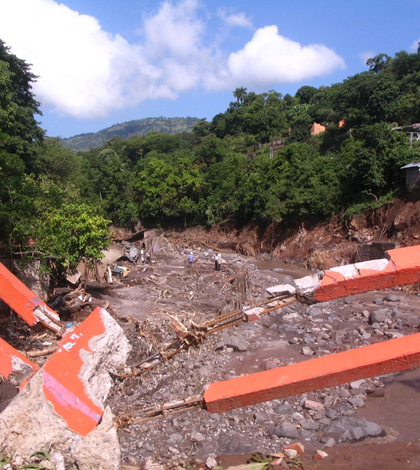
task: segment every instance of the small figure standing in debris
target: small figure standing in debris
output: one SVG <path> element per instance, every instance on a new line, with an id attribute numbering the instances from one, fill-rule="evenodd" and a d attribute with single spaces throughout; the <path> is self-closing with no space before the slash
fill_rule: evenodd
<path id="1" fill-rule="evenodd" d="M 147 251 L 146 254 L 145 261 L 147 264 L 151 264 L 151 255 L 149 251 Z"/>
<path id="2" fill-rule="evenodd" d="M 215 258 L 215 270 L 220 271 L 222 262 L 223 262 L 222 257 L 220 253 L 218 253 Z"/>
<path id="3" fill-rule="evenodd" d="M 191 267 L 195 261 L 195 258 L 193 252 L 190 252 L 189 256 L 188 254 L 188 262 Z"/>
<path id="4" fill-rule="evenodd" d="M 144 263 L 145 261 L 144 253 L 144 249 L 141 249 L 140 252 L 140 259 L 141 263 Z"/>

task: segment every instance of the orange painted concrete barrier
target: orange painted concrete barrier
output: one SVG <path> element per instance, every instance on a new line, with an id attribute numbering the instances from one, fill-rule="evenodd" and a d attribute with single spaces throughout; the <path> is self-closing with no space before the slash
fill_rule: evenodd
<path id="1" fill-rule="evenodd" d="M 388 251 L 389 259 L 376 260 L 338 267 L 326 270 L 320 283 L 315 289 L 313 293 L 313 297 L 316 301 L 321 302 L 359 293 L 388 288 L 403 285 L 415 283 L 420 281 L 420 246 L 412 246 Z"/>
<path id="2" fill-rule="evenodd" d="M 221 412 L 270 400 L 297 395 L 310 391 L 334 386 L 360 379 L 416 368 L 420 366 L 420 333 L 411 335 L 371 345 L 270 370 L 256 373 L 221 382 L 211 384 L 204 395 L 205 406 L 209 412 Z"/>
<path id="3" fill-rule="evenodd" d="M 80 326 L 63 337 L 59 344 L 59 348 L 43 366 L 43 389 L 46 399 L 50 401 L 56 413 L 66 421 L 68 428 L 84 436 L 94 429 L 102 417 L 103 409 L 94 403 L 87 392 L 82 376 L 82 369 L 85 361 L 89 360 L 89 355 L 92 351 L 88 344 L 97 337 L 102 336 L 106 331 L 101 314 L 102 308 L 96 308 Z"/>
<path id="4" fill-rule="evenodd" d="M 0 262 L 0 298 L 5 302 L 22 318 L 31 326 L 39 322 L 43 324 L 54 331 L 58 332 L 62 328 L 59 324 L 59 317 L 57 313 L 51 309 L 41 300 L 22 282 L 15 276 Z"/>
<path id="5" fill-rule="evenodd" d="M 37 365 L 29 360 L 22 354 L 6 342 L 0 338 L 0 374 L 4 379 L 8 380 L 13 376 L 15 384 L 19 386 L 24 384 L 29 377 L 39 369 Z"/>

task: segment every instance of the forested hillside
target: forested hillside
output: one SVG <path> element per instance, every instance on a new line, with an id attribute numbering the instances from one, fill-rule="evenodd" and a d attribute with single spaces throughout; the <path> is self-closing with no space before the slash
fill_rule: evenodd
<path id="1" fill-rule="evenodd" d="M 167 118 L 161 117 L 159 118 L 149 118 L 130 121 L 114 125 L 110 127 L 94 133 L 89 133 L 77 135 L 69 138 L 62 139 L 63 145 L 75 151 L 85 151 L 101 147 L 110 139 L 117 136 L 123 139 L 127 139 L 135 135 L 145 135 L 150 132 L 155 132 L 173 134 L 184 132 L 190 132 L 200 119 L 191 117 L 181 118 Z"/>
<path id="2" fill-rule="evenodd" d="M 398 196 L 404 189 L 404 174 L 399 168 L 405 164 L 420 160 L 420 146 L 410 147 L 404 127 L 420 121 L 420 53 L 399 52 L 392 58 L 383 53 L 367 61 L 369 69 L 332 86 L 316 88 L 304 86 L 293 96 L 271 91 L 258 94 L 243 88 L 236 89 L 226 111 L 215 116 L 211 122 L 199 121 L 191 131 L 173 135 L 155 132 L 123 138 L 114 136 L 100 148 L 74 154 L 57 139 L 46 139 L 34 118 L 40 109 L 31 92 L 31 84 L 35 78 L 25 63 L 9 53 L 4 43 L 0 43 L 0 97 L 2 118 L 0 122 L 0 214 L 1 242 L 4 247 L 18 246 L 50 254 L 71 265 L 81 257 L 94 257 L 107 238 L 106 227 L 109 222 L 127 227 L 139 220 L 148 225 L 191 226 L 197 224 L 212 226 L 226 222 L 242 225 L 252 222 L 263 227 L 274 224 L 280 227 L 294 227 L 302 222 L 323 220 L 337 213 L 352 213 L 383 204 Z M 325 132 L 314 136 L 309 132 L 314 121 L 324 125 Z"/>

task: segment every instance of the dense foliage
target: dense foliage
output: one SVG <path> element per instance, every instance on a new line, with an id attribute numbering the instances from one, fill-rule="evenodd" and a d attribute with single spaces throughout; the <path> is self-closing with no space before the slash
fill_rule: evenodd
<path id="1" fill-rule="evenodd" d="M 0 247 L 11 250 L 20 248 L 55 257 L 59 265 L 73 267 L 82 259 L 88 261 L 101 258 L 101 250 L 109 244 L 108 220 L 99 214 L 95 206 L 80 203 L 81 195 L 78 187 L 83 180 L 82 174 L 83 160 L 69 149 L 63 148 L 58 139 L 46 139 L 35 118 L 35 114 L 40 114 L 39 105 L 34 98 L 31 84 L 36 78 L 29 70 L 29 66 L 22 60 L 10 53 L 4 42 L 0 41 Z"/>
<path id="2" fill-rule="evenodd" d="M 393 58 L 381 53 L 367 62 L 368 70 L 328 87 L 302 86 L 294 96 L 282 95 L 276 91 L 258 94 L 243 88 L 237 88 L 226 111 L 215 116 L 210 123 L 200 119 L 191 132 L 172 134 L 155 132 L 123 138 L 115 135 L 99 148 L 75 154 L 57 139 L 45 139 L 33 116 L 40 112 L 31 92 L 31 83 L 35 78 L 25 63 L 9 53 L 4 43 L 0 43 L 0 210 L 1 240 L 4 245 L 26 246 L 30 243 L 41 251 L 48 251 L 70 266 L 83 257 L 94 258 L 107 241 L 106 218 L 115 224 L 128 226 L 140 220 L 145 224 L 167 224 L 180 225 L 205 224 L 211 226 L 222 222 L 295 225 L 305 221 L 316 221 L 346 210 L 352 212 L 384 203 L 404 192 L 405 174 L 399 169 L 405 164 L 420 160 L 420 146 L 410 146 L 406 132 L 412 124 L 420 122 L 420 54 L 400 52 Z M 325 125 L 325 131 L 318 135 L 310 135 L 313 122 Z"/>

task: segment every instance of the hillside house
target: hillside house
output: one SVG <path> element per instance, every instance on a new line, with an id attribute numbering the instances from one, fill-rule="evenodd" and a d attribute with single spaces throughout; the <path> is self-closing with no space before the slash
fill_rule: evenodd
<path id="1" fill-rule="evenodd" d="M 402 167 L 401 168 L 401 169 L 406 171 L 406 189 L 409 191 L 414 188 L 414 187 L 419 180 L 420 174 L 420 162 L 416 163 L 411 163 Z"/>
<path id="2" fill-rule="evenodd" d="M 312 136 L 317 135 L 326 131 L 326 127 L 318 123 L 314 122 L 311 127 L 311 128 L 310 132 Z"/>

